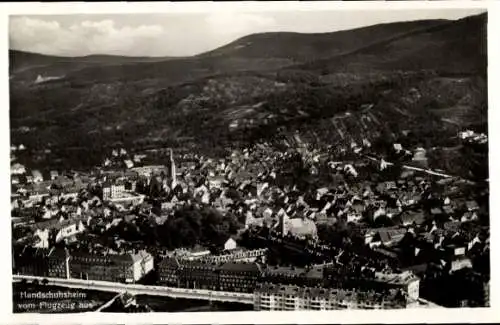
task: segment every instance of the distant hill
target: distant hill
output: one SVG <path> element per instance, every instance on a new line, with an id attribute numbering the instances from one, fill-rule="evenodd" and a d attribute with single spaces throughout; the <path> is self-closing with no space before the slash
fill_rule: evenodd
<path id="1" fill-rule="evenodd" d="M 172 57 L 135 57 L 112 55 L 92 55 L 77 57 L 54 56 L 15 50 L 9 50 L 9 59 L 11 71 L 18 71 L 16 70 L 42 65 L 46 65 L 62 63 L 94 63 L 98 64 L 115 63 L 150 62 L 157 62 L 172 59 Z"/>
<path id="2" fill-rule="evenodd" d="M 155 59 L 96 56 L 77 58 L 63 58 L 11 51 L 10 109 L 12 142 L 30 147 L 65 150 L 60 159 L 64 161 L 95 163 L 100 151 L 117 142 L 140 148 L 170 145 L 204 151 L 217 151 L 265 138 L 278 142 L 299 130 L 309 142 L 344 146 L 367 139 L 374 143 L 404 142 L 408 146 L 455 146 L 457 130 L 468 127 L 483 131 L 487 130 L 486 37 L 487 15 L 483 14 L 455 21 L 434 20 L 377 25 L 353 30 L 321 34 L 267 33 L 250 35 L 218 49 L 192 57 Z M 401 136 L 403 130 L 414 132 L 411 140 Z M 36 84 L 37 79 L 50 80 Z"/>
<path id="3" fill-rule="evenodd" d="M 433 70 L 455 74 L 460 73 L 474 73 L 479 72 L 485 75 L 487 66 L 487 45 L 485 36 L 487 31 L 487 14 L 482 14 L 461 19 L 457 21 L 449 21 L 388 38 L 387 40 L 374 42 L 344 54 L 302 65 L 298 68 L 305 69 L 322 70 L 326 72 L 361 72 L 369 70 Z"/>
<path id="4" fill-rule="evenodd" d="M 383 24 L 349 30 L 327 33 L 308 34 L 304 33 L 278 32 L 255 34 L 241 38 L 229 44 L 209 52 L 199 55 L 200 58 L 211 57 L 224 57 L 229 58 L 233 57 L 252 58 L 285 58 L 295 62 L 306 62 L 348 53 L 371 44 L 423 30 L 444 24 L 447 20 L 426 20 L 419 21 Z"/>
<path id="5" fill-rule="evenodd" d="M 14 80 L 31 81 L 39 75 L 43 77 L 50 77 L 56 75 L 67 75 L 73 72 L 82 70 L 86 68 L 98 67 L 99 68 L 117 66 L 128 64 L 166 61 L 178 58 L 166 57 L 133 57 L 110 55 L 92 55 L 77 57 L 73 57 L 53 56 L 27 52 L 14 50 L 9 50 L 9 73 Z"/>

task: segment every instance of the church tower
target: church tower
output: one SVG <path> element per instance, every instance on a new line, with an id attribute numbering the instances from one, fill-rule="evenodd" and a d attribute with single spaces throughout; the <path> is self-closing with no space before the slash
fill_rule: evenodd
<path id="1" fill-rule="evenodd" d="M 172 149 L 169 149 L 170 162 L 169 163 L 169 173 L 171 184 L 171 189 L 173 189 L 175 188 L 177 184 L 176 175 L 176 167 Z"/>

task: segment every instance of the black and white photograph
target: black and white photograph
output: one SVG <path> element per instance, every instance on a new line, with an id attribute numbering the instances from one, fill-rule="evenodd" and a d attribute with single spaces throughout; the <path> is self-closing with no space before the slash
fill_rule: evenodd
<path id="1" fill-rule="evenodd" d="M 488 115 L 488 10 L 484 8 L 429 8 L 389 10 L 388 6 L 378 10 L 215 11 L 197 12 L 18 14 L 8 16 L 9 121 L 12 282 L 12 314 L 145 313 L 378 310 L 482 308 L 490 307 L 490 209 Z"/>

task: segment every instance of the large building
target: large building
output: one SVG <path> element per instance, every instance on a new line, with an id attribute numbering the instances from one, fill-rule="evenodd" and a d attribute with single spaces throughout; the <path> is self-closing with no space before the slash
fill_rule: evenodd
<path id="1" fill-rule="evenodd" d="M 14 251 L 14 266 L 13 271 L 18 274 L 58 278 L 67 278 L 68 272 L 68 263 L 69 256 L 64 249 L 54 249 L 56 248 L 49 249 L 25 247 L 21 250 Z"/>
<path id="2" fill-rule="evenodd" d="M 373 290 L 377 292 L 386 292 L 393 289 L 402 291 L 408 298 L 408 303 L 416 303 L 419 298 L 420 279 L 413 273 L 409 271 L 405 271 L 400 273 L 374 272 L 372 276 L 351 276 L 351 274 L 344 274 L 340 273 L 334 268 L 326 268 L 324 274 L 325 282 L 326 286 L 335 288 L 341 286 L 345 289 L 357 289 L 365 291 Z"/>
<path id="3" fill-rule="evenodd" d="M 420 279 L 413 273 L 409 271 L 405 271 L 400 273 L 385 273 L 379 272 L 375 273 L 375 282 L 385 288 L 390 289 L 396 289 L 401 290 L 409 299 L 409 303 L 416 303 L 419 298 L 420 283 Z"/>
<path id="4" fill-rule="evenodd" d="M 263 269 L 262 282 L 269 283 L 288 285 L 307 286 L 316 287 L 323 286 L 323 274 L 322 269 L 317 269 L 315 268 L 309 269 L 293 267 L 287 267 L 269 266 Z"/>
<path id="5" fill-rule="evenodd" d="M 219 278 L 220 290 L 225 291 L 243 292 L 252 293 L 262 276 L 262 267 L 257 263 L 238 263 L 230 262 L 222 265 L 220 268 Z"/>
<path id="6" fill-rule="evenodd" d="M 90 280 L 109 281 L 127 283 L 134 283 L 138 281 L 155 268 L 153 258 L 149 253 L 143 251 L 121 255 L 106 254 L 108 255 L 98 255 L 85 252 L 75 252 L 71 254 L 71 258 L 69 262 L 70 276 L 72 278 Z"/>
<path id="7" fill-rule="evenodd" d="M 158 269 L 159 283 L 166 286 L 177 287 L 181 287 L 181 274 L 180 270 L 182 266 L 178 258 L 174 257 L 169 257 L 161 260 L 158 265 Z"/>
<path id="8" fill-rule="evenodd" d="M 373 292 L 362 292 L 355 290 L 329 289 L 268 284 L 261 284 L 256 289 L 254 293 L 254 309 L 258 311 L 286 311 L 309 310 L 330 310 L 353 309 L 387 309 L 406 308 L 405 298 L 399 295 L 397 291 L 388 294 L 384 294 Z"/>
<path id="9" fill-rule="evenodd" d="M 219 270 L 216 264 L 202 262 L 197 260 L 190 260 L 177 257 L 168 257 L 160 261 L 158 273 L 159 277 L 159 281 L 162 285 L 185 288 L 198 289 L 218 290 L 219 286 Z"/>
<path id="10" fill-rule="evenodd" d="M 196 289 L 217 290 L 219 289 L 219 267 L 215 264 L 204 263 L 199 261 L 183 260 L 181 262 L 181 266 L 178 271 L 181 287 L 188 288 Z"/>
<path id="11" fill-rule="evenodd" d="M 117 181 L 119 182 L 112 182 L 114 183 L 109 182 L 105 182 L 103 185 L 103 200 L 108 200 L 116 198 L 121 196 L 125 191 L 125 185 L 123 182 Z"/>

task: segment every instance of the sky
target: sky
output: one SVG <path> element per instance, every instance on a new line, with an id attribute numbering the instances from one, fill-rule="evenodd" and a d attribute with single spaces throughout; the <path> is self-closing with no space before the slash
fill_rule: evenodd
<path id="1" fill-rule="evenodd" d="M 237 11 L 229 12 L 150 14 L 110 14 L 9 16 L 9 48 L 13 49 L 51 55 L 70 56 L 80 56 L 96 54 L 135 56 L 190 56 L 214 49 L 247 35 L 254 33 L 284 31 L 307 33 L 318 33 L 338 31 L 383 23 L 429 19 L 457 19 L 484 12 L 484 9 L 440 9 L 357 11 L 305 11 L 247 12 Z"/>

